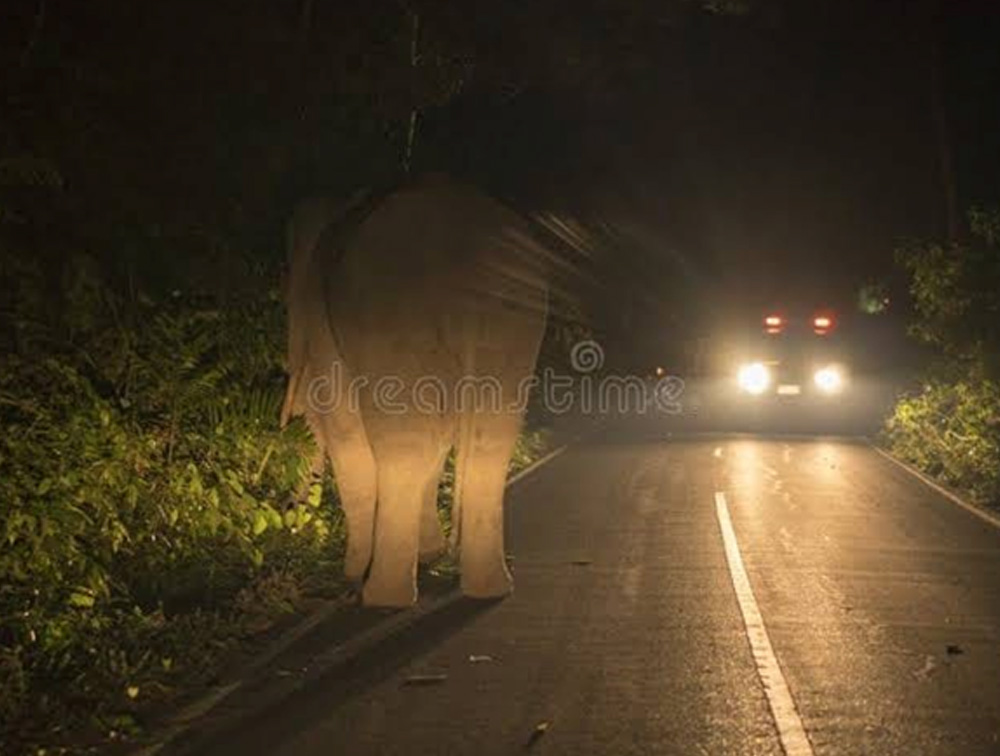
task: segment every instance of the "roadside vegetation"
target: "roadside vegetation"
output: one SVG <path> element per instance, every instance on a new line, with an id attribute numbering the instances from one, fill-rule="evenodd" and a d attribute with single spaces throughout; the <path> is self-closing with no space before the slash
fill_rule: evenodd
<path id="1" fill-rule="evenodd" d="M 70 730 L 96 741 L 130 734 L 137 726 L 136 711 L 171 696 L 179 683 L 190 685 L 211 677 L 228 648 L 296 607 L 302 594 L 311 590 L 342 591 L 337 581 L 343 530 L 333 489 L 296 496 L 313 442 L 301 423 L 277 427 L 282 387 L 282 312 L 272 273 L 246 264 L 241 280 L 225 300 L 195 289 L 156 296 L 139 287 L 125 295 L 105 282 L 92 260 L 79 256 L 58 281 L 59 297 L 52 297 L 37 261 L 7 248 L 3 264 L 3 370 L 0 374 L 0 539 L 0 718 L 3 722 L 3 753 L 13 752 L 14 745 L 52 748 Z"/>
<path id="2" fill-rule="evenodd" d="M 944 244 L 933 243 L 915 244 L 900 251 L 898 260 L 908 273 L 916 317 L 911 329 L 912 335 L 935 349 L 937 357 L 922 386 L 899 401 L 884 431 L 892 452 L 984 504 L 1000 507 L 1000 209 L 974 209 L 969 215 L 970 235 L 967 241 Z"/>
<path id="3" fill-rule="evenodd" d="M 3 256 L 2 369 L 0 375 L 0 681 L 1 752 L 58 752 L 61 743 L 98 742 L 131 736 L 141 727 L 142 713 L 217 675 L 230 654 L 283 616 L 298 611 L 307 597 L 349 601 L 350 590 L 339 578 L 345 534 L 333 480 L 302 491 L 314 442 L 300 420 L 280 429 L 278 421 L 283 389 L 284 322 L 278 271 L 248 257 L 228 260 L 227 289 L 147 291 L 137 279 L 124 293 L 108 283 L 93 259 L 78 255 L 62 274 L 53 297 L 38 260 L 14 247 Z M 511 464 L 515 470 L 533 462 L 546 448 L 544 431 L 525 432 Z M 442 484 L 442 509 L 450 507 L 450 476 Z"/>

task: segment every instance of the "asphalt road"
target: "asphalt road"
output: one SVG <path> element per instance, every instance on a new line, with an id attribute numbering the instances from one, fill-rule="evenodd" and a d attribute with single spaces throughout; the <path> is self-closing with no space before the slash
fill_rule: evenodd
<path id="1" fill-rule="evenodd" d="M 822 439 L 705 436 L 669 439 L 625 433 L 575 447 L 512 490 L 508 504 L 509 547 L 517 586 L 514 597 L 492 604 L 460 603 L 335 678 L 323 679 L 210 746 L 206 753 L 243 755 L 424 754 L 698 754 L 1000 754 L 1000 530 L 960 508 L 860 442 Z"/>

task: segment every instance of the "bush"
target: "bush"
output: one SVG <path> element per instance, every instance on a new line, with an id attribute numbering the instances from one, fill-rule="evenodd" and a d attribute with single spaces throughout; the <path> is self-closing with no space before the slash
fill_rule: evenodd
<path id="1" fill-rule="evenodd" d="M 897 255 L 910 277 L 910 289 L 917 316 L 910 330 L 914 336 L 939 351 L 934 376 L 919 392 L 901 399 L 886 426 L 886 439 L 895 453 L 929 473 L 987 503 L 1000 504 L 1000 311 L 1000 210 L 973 209 L 969 214 L 971 237 L 965 244 L 914 244 Z"/>
<path id="2" fill-rule="evenodd" d="M 983 368 L 992 378 L 1000 378 L 1000 209 L 990 210 L 975 208 L 969 214 L 971 237 L 963 243 L 915 243 L 899 251 L 896 258 L 910 277 L 910 290 L 917 316 L 910 331 L 920 340 L 935 347 L 953 363 L 952 368 L 960 372 Z"/>
<path id="3" fill-rule="evenodd" d="M 1000 383 L 981 378 L 953 382 L 937 381 L 930 383 L 915 395 L 900 400 L 887 424 L 886 433 L 889 444 L 896 454 L 947 483 L 970 493 L 982 503 L 1000 504 Z"/>
<path id="4" fill-rule="evenodd" d="M 268 617 L 287 611 L 299 596 L 298 583 L 319 563 L 336 560 L 340 521 L 332 499 L 317 488 L 304 498 L 296 494 L 315 447 L 303 423 L 277 426 L 284 382 L 281 363 L 283 320 L 279 298 L 260 283 L 278 278 L 249 264 L 239 299 L 199 292 L 123 297 L 100 279 L 86 261 L 77 261 L 61 279 L 58 299 L 43 296 L 43 272 L 29 259 L 13 256 L 4 259 L 2 284 L 13 295 L 1 318 L 0 424 L 0 716 L 4 724 L 0 750 L 6 753 L 35 744 L 60 742 L 48 723 L 58 721 L 65 730 L 88 726 L 98 737 L 129 732 L 139 705 L 194 672 L 211 670 L 220 653 L 241 633 L 266 626 Z"/>

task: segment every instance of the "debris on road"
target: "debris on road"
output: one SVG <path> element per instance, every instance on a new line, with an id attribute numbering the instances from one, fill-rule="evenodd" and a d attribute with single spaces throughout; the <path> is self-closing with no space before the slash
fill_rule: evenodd
<path id="1" fill-rule="evenodd" d="M 525 744 L 525 748 L 530 748 L 533 746 L 545 735 L 549 728 L 550 724 L 548 721 L 540 721 L 535 727 Z"/>
<path id="2" fill-rule="evenodd" d="M 570 562 L 571 565 L 576 566 L 588 566 L 592 564 L 592 560 L 588 559 L 575 559 Z"/>
<path id="3" fill-rule="evenodd" d="M 476 655 L 474 654 L 469 656 L 469 663 L 485 663 L 494 661 L 494 657 L 487 655 Z"/>
<path id="4" fill-rule="evenodd" d="M 964 653 L 964 651 L 959 645 L 955 644 L 949 644 L 946 648 L 946 652 L 949 656 L 960 655 Z"/>
<path id="5" fill-rule="evenodd" d="M 925 663 L 921 669 L 914 672 L 914 676 L 920 679 L 927 679 L 936 668 L 937 666 L 933 656 L 928 655 L 925 659 Z"/>
<path id="6" fill-rule="evenodd" d="M 404 681 L 404 686 L 422 686 L 439 684 L 445 682 L 448 676 L 445 674 L 420 674 L 407 677 Z"/>

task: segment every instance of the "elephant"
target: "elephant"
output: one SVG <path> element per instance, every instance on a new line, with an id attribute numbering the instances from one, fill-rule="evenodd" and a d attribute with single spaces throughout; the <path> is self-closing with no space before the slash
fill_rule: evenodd
<path id="1" fill-rule="evenodd" d="M 288 381 L 281 421 L 302 414 L 332 468 L 348 529 L 345 575 L 360 584 L 365 606 L 404 607 L 417 600 L 416 567 L 448 549 L 437 515 L 437 487 L 449 452 L 455 450 L 455 476 L 451 547 L 458 560 L 461 592 L 473 598 L 501 598 L 513 589 L 504 549 L 503 501 L 508 465 L 523 421 L 525 389 L 530 386 L 547 317 L 549 290 L 546 272 L 553 255 L 531 220 L 484 193 L 446 175 L 428 175 L 386 192 L 361 194 L 345 204 L 322 198 L 301 203 L 288 228 Z"/>

